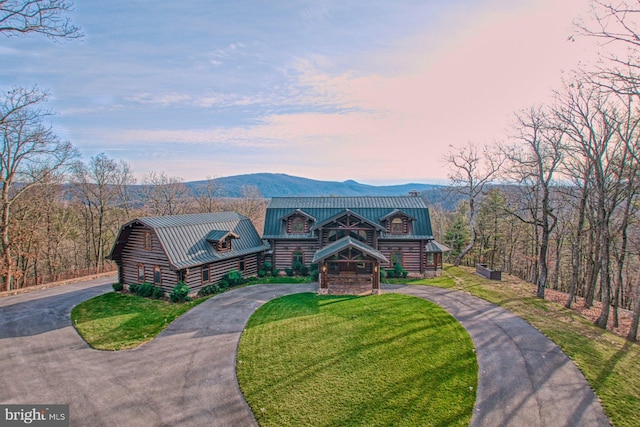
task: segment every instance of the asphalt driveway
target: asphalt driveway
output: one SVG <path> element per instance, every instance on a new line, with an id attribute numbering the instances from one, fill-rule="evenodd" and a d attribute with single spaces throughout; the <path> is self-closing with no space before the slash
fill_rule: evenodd
<path id="1" fill-rule="evenodd" d="M 136 349 L 116 352 L 91 350 L 70 325 L 69 315 L 73 306 L 86 299 L 110 291 L 112 278 L 96 280 L 0 298 L 0 403 L 46 404 L 69 403 L 71 425 L 86 426 L 252 426 L 255 421 L 239 390 L 235 376 L 235 358 L 237 343 L 248 317 L 263 303 L 283 295 L 314 290 L 315 285 L 258 285 L 233 290 L 215 297 L 191 310 L 171 325 L 153 341 Z M 524 321 L 497 306 L 463 293 L 430 287 L 406 286 L 386 289 L 432 300 L 454 315 L 469 332 L 476 346 L 480 372 L 473 426 L 592 426 L 609 425 L 598 400 L 575 365 L 552 343 Z"/>

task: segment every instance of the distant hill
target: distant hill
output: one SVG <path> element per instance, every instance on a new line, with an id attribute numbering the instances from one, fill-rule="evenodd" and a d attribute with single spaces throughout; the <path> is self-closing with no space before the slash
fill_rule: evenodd
<path id="1" fill-rule="evenodd" d="M 413 190 L 421 192 L 437 190 L 444 187 L 438 185 L 414 183 L 384 186 L 377 186 L 362 184 L 352 180 L 341 182 L 315 180 L 283 174 L 265 173 L 258 173 L 216 178 L 215 183 L 219 195 L 223 197 L 241 197 L 243 187 L 250 186 L 256 187 L 264 197 L 309 196 L 392 196 L 406 195 Z M 197 195 L 206 185 L 208 181 L 193 181 L 185 184 Z"/>

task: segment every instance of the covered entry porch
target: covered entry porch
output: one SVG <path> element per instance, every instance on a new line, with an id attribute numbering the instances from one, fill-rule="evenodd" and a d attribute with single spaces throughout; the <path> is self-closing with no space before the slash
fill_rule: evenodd
<path id="1" fill-rule="evenodd" d="M 345 237 L 317 251 L 312 262 L 318 264 L 319 278 L 319 288 L 318 293 L 323 294 L 342 295 L 340 294 L 356 295 L 377 294 L 380 290 L 380 262 L 388 263 L 388 259 L 380 252 L 364 243 L 349 237 Z"/>

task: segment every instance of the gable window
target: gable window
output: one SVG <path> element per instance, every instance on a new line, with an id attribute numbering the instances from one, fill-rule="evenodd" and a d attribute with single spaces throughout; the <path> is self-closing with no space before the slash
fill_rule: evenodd
<path id="1" fill-rule="evenodd" d="M 304 219 L 301 217 L 294 217 L 291 221 L 291 233 L 304 233 L 305 223 Z"/>
<path id="2" fill-rule="evenodd" d="M 297 250 L 293 252 L 292 257 L 292 265 L 299 263 L 303 265 L 304 265 L 304 255 L 302 251 L 301 250 Z"/>
<path id="3" fill-rule="evenodd" d="M 145 281 L 145 272 L 144 265 L 142 264 L 138 264 L 137 268 L 138 282 L 140 283 L 144 283 Z"/>
<path id="4" fill-rule="evenodd" d="M 209 273 L 210 273 L 208 264 L 207 266 L 202 266 L 202 272 L 201 277 L 202 283 L 206 283 L 209 282 L 210 277 Z"/>
<path id="5" fill-rule="evenodd" d="M 151 232 L 146 231 L 144 235 L 144 241 L 143 248 L 147 250 L 151 250 L 152 248 L 152 239 Z"/>
<path id="6" fill-rule="evenodd" d="M 153 269 L 154 273 L 154 285 L 160 285 L 161 283 L 161 269 L 160 267 L 156 265 Z"/>
<path id="7" fill-rule="evenodd" d="M 403 220 L 400 218 L 394 218 L 391 222 L 391 233 L 394 234 L 404 234 Z"/>

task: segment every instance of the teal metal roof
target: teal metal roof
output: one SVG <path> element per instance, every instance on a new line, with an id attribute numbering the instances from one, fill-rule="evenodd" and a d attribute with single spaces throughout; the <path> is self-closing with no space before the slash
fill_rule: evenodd
<path id="1" fill-rule="evenodd" d="M 267 239 L 284 238 L 292 238 L 292 235 L 286 235 L 283 218 L 285 218 L 297 209 L 303 210 L 306 214 L 316 219 L 319 224 L 347 209 L 373 223 L 382 225 L 380 220 L 395 211 L 399 211 L 415 219 L 413 223 L 413 234 L 404 236 L 382 233 L 381 238 L 399 240 L 408 239 L 433 239 L 428 207 L 422 198 L 410 196 L 378 197 L 275 197 L 271 199 L 267 208 L 264 229 L 263 238 Z M 313 237 L 312 233 L 304 237 L 307 238 Z"/>
<path id="2" fill-rule="evenodd" d="M 380 252 L 372 247 L 352 238 L 347 236 L 336 241 L 317 251 L 314 256 L 312 263 L 316 263 L 336 254 L 348 248 L 354 248 L 365 254 L 366 254 L 382 262 L 389 263 L 388 259 Z"/>
<path id="3" fill-rule="evenodd" d="M 228 230 L 211 230 L 213 231 L 209 232 L 205 238 L 208 242 L 216 242 L 216 243 L 222 240 L 223 240 L 229 236 L 234 239 L 240 238 L 239 237 L 239 236 L 232 232 Z"/>
<path id="4" fill-rule="evenodd" d="M 213 213 L 149 217 L 140 218 L 123 225 L 110 256 L 111 259 L 117 259 L 127 239 L 123 237 L 127 228 L 139 224 L 152 228 L 155 232 L 170 263 L 177 270 L 267 250 L 269 246 L 263 242 L 252 223 L 248 218 L 234 212 Z M 233 240 L 231 250 L 223 252 L 218 252 L 210 241 L 206 241 L 208 237 L 218 238 L 231 234 L 239 237 Z"/>

